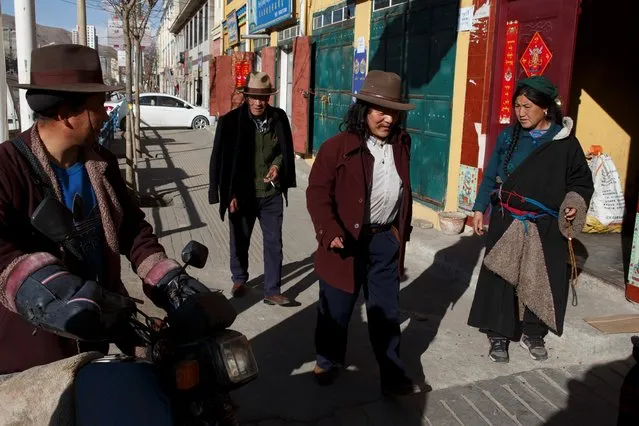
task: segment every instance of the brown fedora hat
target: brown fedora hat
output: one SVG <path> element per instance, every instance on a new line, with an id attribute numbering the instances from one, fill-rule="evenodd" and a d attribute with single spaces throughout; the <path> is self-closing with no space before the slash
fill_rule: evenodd
<path id="1" fill-rule="evenodd" d="M 243 93 L 246 95 L 253 95 L 257 96 L 270 95 L 276 94 L 278 90 L 273 88 L 270 77 L 267 73 L 263 72 L 250 73 L 247 80 L 247 84 L 244 88 Z"/>
<path id="2" fill-rule="evenodd" d="M 100 62 L 97 50 L 85 46 L 72 44 L 56 44 L 34 49 L 31 54 L 30 84 L 14 84 L 13 87 L 25 89 L 36 89 L 52 91 L 88 93 L 108 92 L 121 90 L 124 86 L 110 86 L 104 84 Z"/>
<path id="3" fill-rule="evenodd" d="M 401 78 L 395 73 L 376 70 L 371 70 L 367 74 L 361 89 L 358 93 L 352 93 L 352 96 L 363 101 L 376 105 L 389 108 L 400 111 L 414 110 L 415 106 L 404 101 L 401 95 Z"/>

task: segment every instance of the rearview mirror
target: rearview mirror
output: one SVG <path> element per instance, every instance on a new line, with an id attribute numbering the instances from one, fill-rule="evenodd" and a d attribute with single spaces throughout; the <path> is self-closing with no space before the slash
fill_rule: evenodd
<path id="1" fill-rule="evenodd" d="M 34 228 L 55 242 L 62 242 L 72 233 L 73 227 L 73 217 L 71 211 L 57 199 L 48 195 L 36 208 L 31 218 L 31 223 Z"/>
<path id="2" fill-rule="evenodd" d="M 187 244 L 183 250 L 181 255 L 183 263 L 187 266 L 191 266 L 198 269 L 202 269 L 206 264 L 208 256 L 209 251 L 207 247 L 202 244 L 192 240 Z"/>

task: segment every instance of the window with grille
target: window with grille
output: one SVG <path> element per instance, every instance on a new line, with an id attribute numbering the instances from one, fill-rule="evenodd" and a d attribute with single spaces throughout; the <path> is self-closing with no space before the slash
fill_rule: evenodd
<path id="1" fill-rule="evenodd" d="M 195 25 L 194 19 L 191 19 L 190 23 L 191 29 L 190 45 L 190 49 L 194 47 L 195 45 L 196 38 L 195 35 L 196 26 Z"/>
<path id="2" fill-rule="evenodd" d="M 198 44 L 202 44 L 204 40 L 204 15 L 203 11 L 205 10 L 201 9 L 198 13 Z"/>
<path id="3" fill-rule="evenodd" d="M 255 39 L 253 43 L 254 49 L 254 50 L 258 50 L 264 47 L 265 47 L 269 46 L 270 42 L 270 39 Z"/>
<path id="4" fill-rule="evenodd" d="M 283 42 L 289 40 L 298 36 L 299 34 L 299 25 L 294 25 L 296 26 L 293 26 L 278 32 L 278 42 Z"/>
<path id="5" fill-rule="evenodd" d="M 373 10 L 375 11 L 394 6 L 404 3 L 408 3 L 408 0 L 373 0 Z"/>
<path id="6" fill-rule="evenodd" d="M 318 16 L 313 19 L 313 29 L 317 29 L 322 27 L 323 25 L 323 16 Z"/>
<path id="7" fill-rule="evenodd" d="M 325 11 L 320 15 L 313 18 L 313 30 L 319 29 L 324 27 L 342 22 L 353 18 L 355 14 L 354 4 L 337 8 Z"/>
<path id="8" fill-rule="evenodd" d="M 208 2 L 206 2 L 203 11 L 204 9 L 204 41 L 208 40 L 208 35 L 210 31 L 209 24 L 209 17 L 210 11 Z"/>

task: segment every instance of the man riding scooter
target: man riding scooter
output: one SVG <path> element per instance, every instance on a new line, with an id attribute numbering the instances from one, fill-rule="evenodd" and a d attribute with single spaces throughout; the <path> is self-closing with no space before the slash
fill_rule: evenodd
<path id="1" fill-rule="evenodd" d="M 87 350 L 107 351 L 109 341 L 125 340 L 126 334 L 122 326 L 135 310 L 135 302 L 129 298 L 120 277 L 120 255 L 126 255 L 144 285 L 145 294 L 159 307 L 171 313 L 193 294 L 210 291 L 204 285 L 187 275 L 176 261 L 169 259 L 139 207 L 130 196 L 120 173 L 117 157 L 96 143 L 102 123 L 108 118 L 103 105 L 105 93 L 119 89 L 104 84 L 97 51 L 86 46 L 61 44 L 43 47 L 32 51 L 30 83 L 16 86 L 27 90 L 26 98 L 35 115 L 35 124 L 16 138 L 0 145 L 0 376 L 17 372 L 72 356 Z M 31 225 L 30 219 L 45 197 L 54 197 L 68 209 L 73 218 L 72 231 L 58 242 L 50 240 Z M 198 310 L 198 304 L 191 304 L 193 311 Z M 201 318 L 197 311 L 192 318 Z"/>

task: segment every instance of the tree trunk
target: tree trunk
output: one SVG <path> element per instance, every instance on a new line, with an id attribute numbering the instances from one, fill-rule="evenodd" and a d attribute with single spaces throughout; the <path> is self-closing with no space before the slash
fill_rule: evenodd
<path id="1" fill-rule="evenodd" d="M 135 155 L 136 161 L 142 157 L 140 123 L 141 125 L 140 106 L 140 93 L 142 89 L 141 69 L 142 63 L 141 42 L 140 38 L 136 38 L 135 42 L 136 48 L 136 64 L 135 68 L 136 82 L 135 107 Z"/>
<path id="2" fill-rule="evenodd" d="M 127 186 L 131 192 L 136 193 L 137 191 L 134 173 L 134 155 L 132 131 L 133 125 L 131 103 L 133 99 L 132 92 L 132 41 L 130 35 L 130 11 L 125 11 L 125 15 L 123 21 L 123 30 L 124 34 L 128 73 L 126 85 L 126 99 L 127 103 L 125 136 L 126 156 L 125 178 Z"/>

